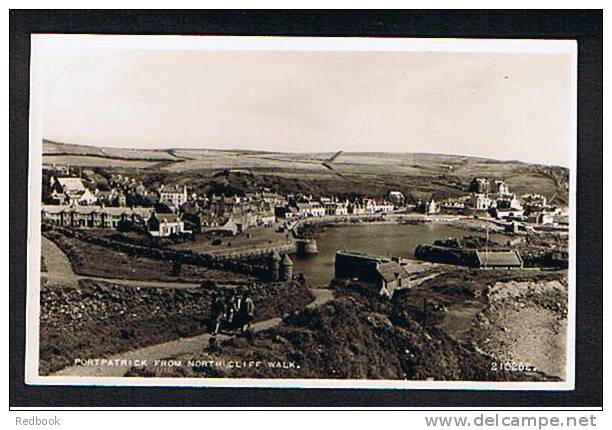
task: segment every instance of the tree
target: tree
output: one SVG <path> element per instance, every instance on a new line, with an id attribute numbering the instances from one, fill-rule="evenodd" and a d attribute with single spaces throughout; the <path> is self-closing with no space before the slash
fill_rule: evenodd
<path id="1" fill-rule="evenodd" d="M 160 202 L 157 202 L 154 207 L 156 212 L 159 213 L 172 213 L 172 211 L 169 206 L 164 203 Z"/>
<path id="2" fill-rule="evenodd" d="M 199 215 L 192 213 L 188 213 L 188 212 L 183 214 L 183 220 L 185 221 L 185 225 L 188 230 L 190 230 L 195 233 L 200 233 L 201 231 L 201 221 Z"/>

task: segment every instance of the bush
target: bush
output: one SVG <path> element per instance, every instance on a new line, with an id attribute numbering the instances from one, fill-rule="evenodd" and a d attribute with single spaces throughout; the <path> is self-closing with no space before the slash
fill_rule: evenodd
<path id="1" fill-rule="evenodd" d="M 122 220 L 118 222 L 117 227 L 117 231 L 123 233 L 131 231 L 133 227 L 133 222 L 132 222 L 128 220 Z"/>

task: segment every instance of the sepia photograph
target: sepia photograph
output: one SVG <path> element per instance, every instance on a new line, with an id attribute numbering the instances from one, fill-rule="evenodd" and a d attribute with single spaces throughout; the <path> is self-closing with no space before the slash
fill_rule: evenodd
<path id="1" fill-rule="evenodd" d="M 30 114 L 30 143 L 26 380 L 28 384 L 162 386 L 569 390 L 574 388 L 575 321 L 576 41 L 550 40 L 84 35 L 32 35 Z"/>

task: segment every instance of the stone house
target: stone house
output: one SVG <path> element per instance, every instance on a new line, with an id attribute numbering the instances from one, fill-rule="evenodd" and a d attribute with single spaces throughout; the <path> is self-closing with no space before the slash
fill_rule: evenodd
<path id="1" fill-rule="evenodd" d="M 378 257 L 365 254 L 337 251 L 335 259 L 335 278 L 354 280 L 367 285 L 375 290 L 377 294 L 388 297 L 392 297 L 394 291 L 400 288 L 406 288 L 410 286 L 409 278 L 409 274 L 400 263 L 400 259 L 396 258 L 390 258 Z"/>
<path id="2" fill-rule="evenodd" d="M 167 237 L 175 235 L 179 235 L 192 232 L 185 230 L 184 223 L 178 215 L 174 213 L 170 214 L 158 214 L 153 211 L 147 222 L 147 231 L 154 237 Z"/>
<path id="3" fill-rule="evenodd" d="M 159 202 L 178 208 L 187 202 L 188 198 L 187 187 L 185 186 L 181 187 L 177 185 L 173 185 L 169 186 L 164 186 L 160 187 L 159 192 Z"/>

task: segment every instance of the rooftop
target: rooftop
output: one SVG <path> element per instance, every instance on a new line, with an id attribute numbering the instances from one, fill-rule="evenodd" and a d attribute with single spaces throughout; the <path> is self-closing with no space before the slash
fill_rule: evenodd
<path id="1" fill-rule="evenodd" d="M 162 213 L 160 214 L 156 214 L 156 216 L 160 222 L 168 222 L 166 223 L 175 222 L 180 222 L 180 219 L 178 215 L 173 213 Z"/>
<path id="2" fill-rule="evenodd" d="M 287 266 L 291 266 L 293 265 L 293 261 L 291 259 L 288 254 L 285 254 L 281 262 L 282 265 Z"/>
<path id="3" fill-rule="evenodd" d="M 401 267 L 401 265 L 394 261 L 387 261 L 379 264 L 377 268 L 378 274 L 387 282 L 393 281 L 399 277 L 405 277 L 408 275 L 404 268 Z"/>
<path id="4" fill-rule="evenodd" d="M 184 193 L 186 190 L 186 188 L 178 185 L 167 185 L 169 186 L 164 186 L 161 190 L 162 193 Z"/>
<path id="5" fill-rule="evenodd" d="M 57 182 L 61 185 L 64 190 L 70 192 L 85 192 L 85 187 L 83 183 L 81 178 L 71 177 L 64 177 L 62 178 L 57 178 Z"/>
<path id="6" fill-rule="evenodd" d="M 480 266 L 522 266 L 523 262 L 518 251 L 514 250 L 510 250 L 506 251 L 476 251 L 477 256 Z"/>

